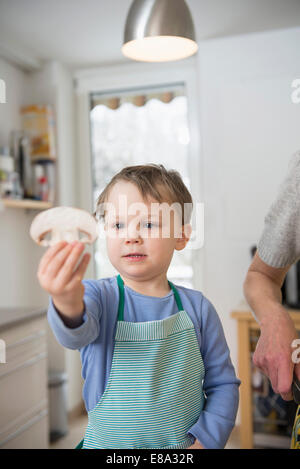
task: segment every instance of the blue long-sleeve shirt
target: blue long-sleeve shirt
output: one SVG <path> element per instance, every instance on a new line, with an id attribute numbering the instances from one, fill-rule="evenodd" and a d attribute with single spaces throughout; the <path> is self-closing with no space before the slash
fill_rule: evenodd
<path id="1" fill-rule="evenodd" d="M 193 322 L 205 368 L 205 376 L 203 384 L 203 389 L 207 398 L 206 402 L 197 422 L 189 429 L 189 433 L 199 440 L 205 448 L 224 448 L 235 422 L 239 398 L 238 388 L 240 383 L 235 374 L 221 323 L 214 307 L 210 302 L 201 292 L 181 286 L 176 285 L 183 307 Z M 59 343 L 68 348 L 80 350 L 82 365 L 82 375 L 84 379 L 83 396 L 87 411 L 93 409 L 99 401 L 106 387 L 110 373 L 114 348 L 114 340 L 118 313 L 119 293 L 116 276 L 97 280 L 83 280 L 85 289 L 84 300 L 85 308 L 83 318 L 83 324 L 76 328 L 70 328 L 66 326 L 54 305 L 51 297 L 49 298 L 48 321 Z M 125 294 L 124 321 L 135 322 L 151 321 L 164 319 L 179 312 L 172 289 L 165 297 L 156 297 L 143 295 L 124 285 Z"/>

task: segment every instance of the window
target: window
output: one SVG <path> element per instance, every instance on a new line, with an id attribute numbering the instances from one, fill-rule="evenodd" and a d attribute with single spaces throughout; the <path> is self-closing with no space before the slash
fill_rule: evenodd
<path id="1" fill-rule="evenodd" d="M 91 137 L 93 198 L 95 202 L 105 186 L 118 171 L 129 165 L 153 163 L 163 164 L 168 169 L 176 169 L 191 192 L 191 166 L 189 162 L 189 151 L 190 135 L 188 121 L 187 99 L 184 84 L 180 84 L 160 87 L 150 87 L 146 89 L 135 89 L 105 93 L 90 93 L 90 121 Z M 187 248 L 181 251 L 175 251 L 168 273 L 168 277 L 171 281 L 195 289 L 193 281 L 194 273 L 192 265 L 192 250 Z M 96 243 L 95 254 L 96 278 L 101 278 L 116 275 L 116 271 L 109 261 L 106 251 L 105 239 L 99 237 Z"/>

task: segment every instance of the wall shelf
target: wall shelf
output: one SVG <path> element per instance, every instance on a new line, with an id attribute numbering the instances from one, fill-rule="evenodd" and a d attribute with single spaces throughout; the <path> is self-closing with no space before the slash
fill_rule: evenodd
<path id="1" fill-rule="evenodd" d="M 2 199 L 4 198 L 0 199 L 0 205 L 3 203 L 4 207 L 11 208 L 21 208 L 25 209 L 42 210 L 48 209 L 53 207 L 53 203 L 51 202 L 40 201 L 36 200 L 26 199 Z"/>

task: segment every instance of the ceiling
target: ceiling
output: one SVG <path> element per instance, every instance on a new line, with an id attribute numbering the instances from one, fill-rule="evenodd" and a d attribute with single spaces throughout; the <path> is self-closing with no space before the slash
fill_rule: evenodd
<path id="1" fill-rule="evenodd" d="M 38 67 L 40 62 L 53 59 L 61 61 L 71 68 L 79 68 L 126 61 L 120 52 L 124 26 L 131 0 L 0 0 L 0 55 L 21 62 L 32 68 Z M 300 26 L 300 0 L 186 0 L 193 17 L 198 41 L 214 38 L 269 30 L 290 28 Z"/>

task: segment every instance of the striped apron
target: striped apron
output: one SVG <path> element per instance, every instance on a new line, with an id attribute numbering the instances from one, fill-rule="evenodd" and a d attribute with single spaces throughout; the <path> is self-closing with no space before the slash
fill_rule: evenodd
<path id="1" fill-rule="evenodd" d="M 205 399 L 202 387 L 204 376 L 204 366 L 196 334 L 192 321 L 184 310 L 177 290 L 172 283 L 168 282 L 173 291 L 179 312 L 165 319 L 146 322 L 124 322 L 124 282 L 118 274 L 119 299 L 118 318 L 115 337 L 115 345 L 110 375 L 104 392 L 99 402 L 88 414 L 88 424 L 83 441 L 77 446 L 84 448 L 118 449 L 159 448 L 163 449 L 188 448 L 195 440 L 186 433 L 197 421 L 203 407 Z"/>

